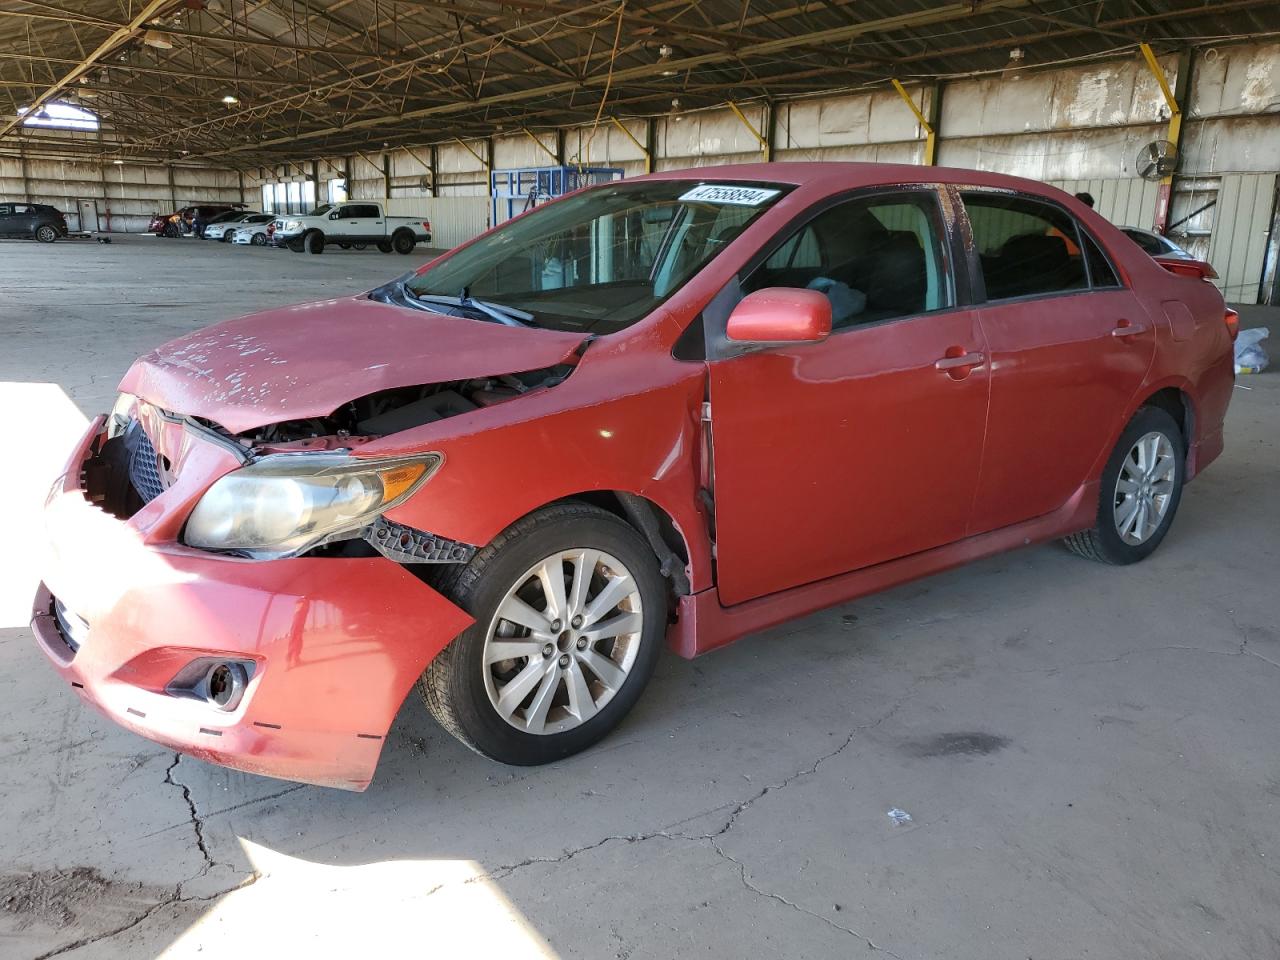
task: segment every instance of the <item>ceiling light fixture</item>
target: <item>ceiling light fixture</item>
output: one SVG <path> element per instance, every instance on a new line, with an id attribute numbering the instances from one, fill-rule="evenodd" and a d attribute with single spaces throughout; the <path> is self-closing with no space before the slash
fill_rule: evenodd
<path id="1" fill-rule="evenodd" d="M 234 105 L 240 103 L 237 97 L 230 94 L 222 96 L 222 103 L 229 105 Z"/>

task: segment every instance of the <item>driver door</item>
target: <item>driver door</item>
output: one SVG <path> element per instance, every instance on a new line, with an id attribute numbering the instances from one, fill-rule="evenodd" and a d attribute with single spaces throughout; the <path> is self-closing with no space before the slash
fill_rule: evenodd
<path id="1" fill-rule="evenodd" d="M 728 606 L 963 539 L 975 492 L 982 458 L 989 383 L 985 341 L 974 311 L 957 305 L 949 233 L 937 192 L 932 188 L 860 195 L 828 207 L 784 241 L 743 283 L 743 293 L 775 285 L 822 289 L 833 306 L 833 333 L 822 343 L 760 347 L 709 362 L 718 587 L 721 602 Z"/>

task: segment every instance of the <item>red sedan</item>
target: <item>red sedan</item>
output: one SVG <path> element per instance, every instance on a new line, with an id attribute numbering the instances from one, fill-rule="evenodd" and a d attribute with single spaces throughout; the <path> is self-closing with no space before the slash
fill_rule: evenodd
<path id="1" fill-rule="evenodd" d="M 252 772 L 358 790 L 369 784 L 391 721 L 415 685 L 438 720 L 477 752 L 511 764 L 547 762 L 586 748 L 615 727 L 641 695 L 663 643 L 689 658 L 784 620 L 994 553 L 1056 537 L 1091 559 L 1122 565 L 1146 558 L 1168 534 L 1185 484 L 1222 452 L 1236 319 L 1198 264 L 1161 265 L 1087 207 L 1047 185 L 988 173 L 909 166 L 769 163 L 673 172 L 599 186 L 541 206 L 372 293 L 270 311 L 189 334 L 139 359 L 122 381 L 120 402 L 82 437 L 47 502 L 50 549 L 33 615 L 34 635 L 76 693 L 127 728 L 192 755 Z"/>

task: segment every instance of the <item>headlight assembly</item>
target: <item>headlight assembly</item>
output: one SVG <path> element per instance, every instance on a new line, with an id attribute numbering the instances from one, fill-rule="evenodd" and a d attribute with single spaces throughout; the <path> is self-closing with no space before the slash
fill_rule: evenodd
<path id="1" fill-rule="evenodd" d="M 385 511 L 404 501 L 432 475 L 444 458 L 435 453 L 383 459 L 357 458 L 335 453 L 273 454 L 223 476 L 200 498 L 187 523 L 183 540 L 190 546 L 212 550 L 233 550 L 261 560 L 295 555 L 328 540 L 355 533 Z"/>

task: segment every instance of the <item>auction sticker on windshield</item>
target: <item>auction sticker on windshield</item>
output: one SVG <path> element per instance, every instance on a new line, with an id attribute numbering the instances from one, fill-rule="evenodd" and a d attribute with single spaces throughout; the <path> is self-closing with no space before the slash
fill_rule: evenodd
<path id="1" fill-rule="evenodd" d="M 702 184 L 688 191 L 679 197 L 679 202 L 702 202 L 750 206 L 757 206 L 777 196 L 781 192 L 776 189 L 758 188 L 729 185 Z"/>

